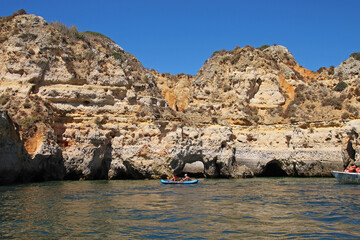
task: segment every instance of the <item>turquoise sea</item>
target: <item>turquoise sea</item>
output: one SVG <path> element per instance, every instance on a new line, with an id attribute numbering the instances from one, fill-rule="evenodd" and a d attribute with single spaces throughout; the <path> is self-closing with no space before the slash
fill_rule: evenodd
<path id="1" fill-rule="evenodd" d="M 162 185 L 159 180 L 77 181 L 66 181 L 24 184 L 0 187 L 0 238 L 5 239 L 360 239 L 360 185 L 341 185 L 333 178 L 255 178 L 251 179 L 200 179 L 197 185 Z"/>

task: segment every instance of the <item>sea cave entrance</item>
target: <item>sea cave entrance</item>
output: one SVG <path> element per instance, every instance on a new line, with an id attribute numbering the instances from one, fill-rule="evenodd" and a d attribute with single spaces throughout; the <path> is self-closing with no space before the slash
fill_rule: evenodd
<path id="1" fill-rule="evenodd" d="M 289 175 L 281 168 L 281 164 L 280 162 L 276 160 L 273 160 L 266 164 L 266 165 L 263 171 L 260 176 L 263 177 L 285 177 Z"/>

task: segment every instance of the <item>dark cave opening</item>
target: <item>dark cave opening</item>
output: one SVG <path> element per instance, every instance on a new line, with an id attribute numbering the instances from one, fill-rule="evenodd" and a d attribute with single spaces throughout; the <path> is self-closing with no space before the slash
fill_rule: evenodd
<path id="1" fill-rule="evenodd" d="M 264 170 L 260 176 L 265 177 L 284 177 L 288 176 L 286 172 L 282 169 L 279 162 L 275 160 L 270 162 L 265 166 Z"/>
<path id="2" fill-rule="evenodd" d="M 352 145 L 351 141 L 348 141 L 347 146 L 347 148 L 346 149 L 348 154 L 351 159 L 355 159 L 355 156 L 356 152 L 352 146 Z"/>

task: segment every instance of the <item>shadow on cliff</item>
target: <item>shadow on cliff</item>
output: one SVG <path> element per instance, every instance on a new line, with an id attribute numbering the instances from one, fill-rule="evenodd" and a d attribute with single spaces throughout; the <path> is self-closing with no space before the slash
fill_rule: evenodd
<path id="1" fill-rule="evenodd" d="M 62 150 L 54 140 L 47 138 L 40 140 L 34 144 L 36 146 L 31 153 L 26 149 L 24 139 L 21 139 L 20 134 L 20 126 L 10 118 L 6 111 L 3 111 L 0 107 L 0 174 L 0 184 L 7 184 L 29 182 L 33 182 L 57 180 L 62 180 L 65 173 L 64 160 L 62 154 Z M 34 136 L 38 134 L 39 129 L 37 125 L 34 128 Z M 45 136 L 50 136 L 52 132 L 51 129 L 46 132 Z"/>
<path id="2" fill-rule="evenodd" d="M 62 152 L 60 148 L 58 148 L 55 154 L 51 155 L 47 154 L 42 154 L 42 153 L 34 155 L 27 154 L 25 158 L 24 167 L 21 175 L 20 176 L 20 182 L 37 182 L 59 180 L 63 180 L 65 175 L 65 171 L 64 160 L 62 156 Z"/>
<path id="3" fill-rule="evenodd" d="M 81 148 L 80 154 L 76 154 L 68 159 L 64 159 L 66 172 L 63 180 L 104 180 L 108 179 L 108 172 L 109 172 L 112 159 L 112 151 L 111 142 L 103 146 L 94 146 Z"/>
<path id="4" fill-rule="evenodd" d="M 351 163 L 356 163 L 356 150 L 357 140 L 359 137 L 359 135 L 355 128 L 353 128 L 348 134 L 348 139 L 346 145 L 346 149 L 345 147 L 342 151 L 343 157 L 343 166 L 344 168 L 348 167 Z"/>

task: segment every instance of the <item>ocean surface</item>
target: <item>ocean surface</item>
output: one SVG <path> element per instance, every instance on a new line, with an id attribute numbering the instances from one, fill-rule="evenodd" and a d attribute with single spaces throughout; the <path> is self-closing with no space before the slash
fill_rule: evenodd
<path id="1" fill-rule="evenodd" d="M 251 179 L 200 179 L 197 185 L 164 185 L 158 180 L 78 181 L 66 181 L 0 186 L 0 239 L 7 239 L 246 239 L 360 239 L 360 185 L 341 185 L 333 178 L 255 178 Z"/>

